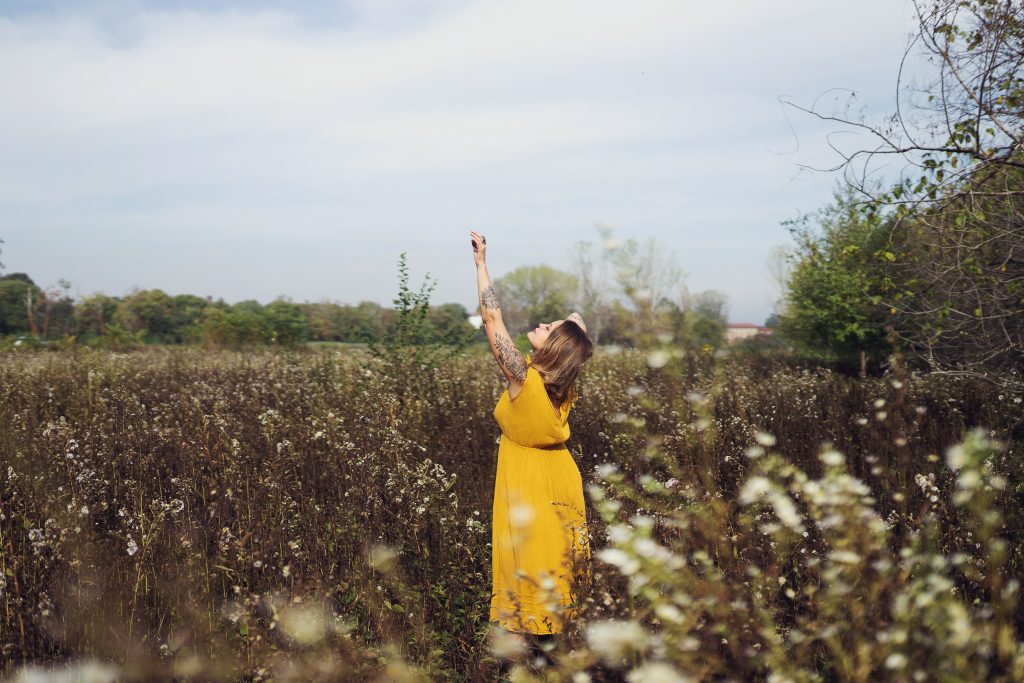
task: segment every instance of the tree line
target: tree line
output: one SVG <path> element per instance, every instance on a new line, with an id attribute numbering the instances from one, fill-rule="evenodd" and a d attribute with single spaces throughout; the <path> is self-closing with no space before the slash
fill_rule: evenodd
<path id="1" fill-rule="evenodd" d="M 171 295 L 159 289 L 137 290 L 120 297 L 97 293 L 76 300 L 61 288 L 41 289 L 23 272 L 0 276 L 0 334 L 34 340 L 49 341 L 74 337 L 80 341 L 117 346 L 143 344 L 199 344 L 222 347 L 236 347 L 265 344 L 289 346 L 309 341 L 368 343 L 382 340 L 394 330 L 394 310 L 368 300 L 354 305 L 331 302 L 297 303 L 282 297 L 265 305 L 253 299 L 234 303 L 188 294 Z M 451 342 L 474 332 L 464 305 L 447 303 L 430 308 L 428 322 L 436 338 Z"/>
<path id="2" fill-rule="evenodd" d="M 402 336 L 410 293 L 404 253 L 399 264 L 400 290 L 392 308 L 368 300 L 354 305 L 331 302 L 294 302 L 284 297 L 263 305 L 254 299 L 232 303 L 191 294 L 169 294 L 159 289 L 137 289 L 122 297 L 96 293 L 77 299 L 70 295 L 71 283 L 62 279 L 56 287 L 40 288 L 27 273 L 0 274 L 0 338 L 7 338 L 6 345 L 40 344 L 64 339 L 116 348 L 144 344 L 188 344 L 230 348 L 269 344 L 287 346 L 308 342 L 339 342 L 375 345 Z M 642 243 L 632 239 L 620 244 L 605 233 L 601 243 L 581 241 L 572 248 L 572 272 L 541 264 L 521 266 L 494 281 L 510 330 L 521 335 L 539 323 L 559 319 L 576 309 L 584 315 L 596 343 L 645 348 L 671 342 L 708 353 L 723 345 L 728 309 L 726 297 L 715 290 L 691 294 L 682 284 L 683 272 L 666 248 L 652 239 Z M 459 303 L 429 304 L 429 288 L 421 290 L 420 319 L 410 343 L 458 346 L 486 339 L 470 320 L 471 312 Z"/>

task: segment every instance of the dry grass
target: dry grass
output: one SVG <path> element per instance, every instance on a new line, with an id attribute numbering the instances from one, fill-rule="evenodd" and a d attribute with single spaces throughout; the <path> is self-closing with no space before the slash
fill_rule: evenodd
<path id="1" fill-rule="evenodd" d="M 488 636 L 490 509 L 498 428 L 490 416 L 501 387 L 491 359 L 467 356 L 448 361 L 425 381 L 405 383 L 359 352 L 236 353 L 154 349 L 130 354 L 76 351 L 0 355 L 0 641 L 2 668 L 87 657 L 115 664 L 122 679 L 317 680 L 386 679 L 493 680 L 499 673 Z M 1021 404 L 986 385 L 936 376 L 857 381 L 821 371 L 684 358 L 655 369 L 642 354 L 598 354 L 586 371 L 569 443 L 591 492 L 591 533 L 595 550 L 606 548 L 580 598 L 581 613 L 554 656 L 562 679 L 655 680 L 670 668 L 677 676 L 797 680 L 913 680 L 911 668 L 889 666 L 928 650 L 916 633 L 937 627 L 930 603 L 914 607 L 925 576 L 915 563 L 935 556 L 973 626 L 998 623 L 988 660 L 980 644 L 963 657 L 967 665 L 1008 676 L 1020 651 L 1022 615 L 1014 596 L 1021 573 Z M 959 473 L 947 466 L 945 453 L 977 424 L 1003 445 L 973 442 L 970 453 L 989 453 L 987 477 L 1001 477 L 1005 485 L 956 505 Z M 636 642 L 612 643 L 601 625 L 612 619 L 643 629 Z M 825 441 L 845 456 L 841 466 L 819 458 Z M 807 494 L 809 480 L 831 493 L 820 501 Z M 900 625 L 910 636 L 877 640 Z M 996 525 L 984 521 L 989 509 L 1004 511 Z M 751 458 L 759 432 L 768 448 Z M 1007 544 L 995 565 L 993 541 Z M 886 557 L 893 567 L 870 569 Z"/>

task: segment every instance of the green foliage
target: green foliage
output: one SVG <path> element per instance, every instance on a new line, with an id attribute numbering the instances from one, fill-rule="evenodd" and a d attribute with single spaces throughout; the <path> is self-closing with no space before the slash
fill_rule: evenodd
<path id="1" fill-rule="evenodd" d="M 468 335 L 459 339 L 455 345 L 449 345 L 430 320 L 430 296 L 436 285 L 436 280 L 430 281 L 429 273 L 417 292 L 409 288 L 409 276 L 406 255 L 404 251 L 400 256 L 398 265 L 399 292 L 394 302 L 394 321 L 383 341 L 371 341 L 368 346 L 370 353 L 380 364 L 380 369 L 389 386 L 395 391 L 402 386 L 403 393 L 399 394 L 400 405 L 404 408 L 408 402 L 404 392 L 410 392 L 417 396 L 428 394 L 434 388 L 436 377 L 435 372 L 443 363 L 461 350 L 468 341 Z"/>
<path id="2" fill-rule="evenodd" d="M 172 321 L 173 299 L 160 289 L 134 291 L 121 301 L 114 315 L 114 322 L 129 332 L 144 332 L 150 341 L 158 343 L 167 343 L 173 341 L 175 335 Z"/>
<path id="3" fill-rule="evenodd" d="M 428 319 L 433 329 L 436 338 L 446 344 L 459 347 L 475 340 L 485 340 L 487 336 L 480 330 L 476 330 L 468 321 L 469 313 L 463 305 L 455 303 L 449 303 L 430 308 L 428 315 Z"/>
<path id="4" fill-rule="evenodd" d="M 299 306 L 293 303 L 282 299 L 278 299 L 265 306 L 261 312 L 264 321 L 263 326 L 269 336 L 270 343 L 288 347 L 293 347 L 304 341 L 308 336 L 308 321 Z"/>
<path id="5" fill-rule="evenodd" d="M 364 301 L 355 306 L 324 302 L 304 304 L 300 305 L 309 321 L 309 331 L 311 339 L 319 341 L 331 341 L 355 343 L 366 343 L 383 338 L 388 324 L 393 318 L 393 313 L 372 301 Z"/>
<path id="6" fill-rule="evenodd" d="M 11 334 L 30 331 L 27 303 L 27 297 L 30 293 L 34 298 L 38 298 L 41 291 L 25 273 L 13 273 L 0 277 L 0 334 Z"/>
<path id="7" fill-rule="evenodd" d="M 865 205 L 856 201 L 850 190 L 835 193 L 834 203 L 816 213 L 787 223 L 797 243 L 792 255 L 793 267 L 788 281 L 783 310 L 779 316 L 780 333 L 807 355 L 831 361 L 849 361 L 862 350 L 876 359 L 884 357 L 888 347 L 885 327 L 892 317 L 879 302 L 885 286 L 885 275 L 881 259 L 889 259 L 883 248 L 888 232 L 888 223 Z"/>
<path id="8" fill-rule="evenodd" d="M 691 296 L 683 313 L 682 324 L 677 336 L 685 349 L 697 352 L 712 352 L 724 346 L 728 320 L 727 315 L 727 298 L 724 293 L 713 290 L 707 290 Z"/>
<path id="9" fill-rule="evenodd" d="M 1024 184 L 1024 3 L 999 0 L 924 0 L 914 3 L 917 25 L 908 57 L 923 56 L 929 68 L 912 81 L 901 80 L 899 96 L 908 99 L 877 125 L 859 119 L 845 122 L 859 133 L 868 133 L 873 142 L 858 151 L 843 150 L 839 168 L 866 205 L 857 222 L 867 225 L 879 220 L 888 225 L 869 246 L 850 241 L 845 246 L 860 253 L 836 251 L 828 240 L 801 240 L 802 251 L 783 324 L 794 343 L 815 354 L 832 359 L 848 356 L 855 346 L 874 347 L 882 317 L 855 300 L 857 292 L 891 312 L 892 338 L 915 352 L 919 361 L 936 371 L 977 374 L 1012 390 L 1024 389 L 1024 302 L 1021 297 L 1023 233 L 1020 229 Z M 893 159 L 902 161 L 897 182 L 881 184 L 872 179 L 888 173 Z M 823 273 L 811 272 L 819 263 L 825 263 Z M 835 116 L 804 110 L 833 121 Z M 830 288 L 836 293 L 831 301 L 825 294 Z"/>
<path id="10" fill-rule="evenodd" d="M 101 348 L 116 351 L 127 351 L 136 349 L 145 344 L 146 330 L 142 329 L 133 331 L 127 330 L 116 323 L 111 323 L 106 326 L 104 335 L 91 339 L 91 345 Z"/>
<path id="11" fill-rule="evenodd" d="M 86 338 L 104 334 L 106 327 L 113 318 L 118 306 L 118 299 L 98 293 L 83 298 L 77 305 L 75 309 L 76 327 L 79 337 Z"/>
<path id="12" fill-rule="evenodd" d="M 36 335 L 28 334 L 22 334 L 12 335 L 0 338 L 0 349 L 7 351 L 12 351 L 17 352 L 32 349 L 42 349 L 47 347 L 46 342 Z"/>
<path id="13" fill-rule="evenodd" d="M 181 294 L 172 297 L 169 324 L 171 332 L 172 343 L 197 343 L 202 339 L 201 324 L 208 304 L 207 300 L 201 297 L 189 294 Z"/>
<path id="14" fill-rule="evenodd" d="M 507 328 L 514 334 L 520 330 L 529 329 L 538 324 L 564 318 L 572 311 L 571 306 L 576 296 L 578 281 L 576 276 L 545 265 L 519 267 L 494 281 L 494 288 L 502 307 L 502 315 Z"/>
<path id="15" fill-rule="evenodd" d="M 920 172 L 904 178 L 880 199 L 886 203 L 900 203 L 900 212 L 937 201 L 942 202 L 966 179 L 1012 168 L 1021 168 L 1019 153 L 1021 136 L 1024 131 L 1024 56 L 1024 8 L 1019 3 L 996 0 L 934 0 L 922 6 L 919 18 L 921 42 L 926 52 L 933 56 L 938 73 L 925 107 L 940 133 L 934 144 L 914 143 L 911 150 L 920 154 L 915 168 Z"/>
<path id="16" fill-rule="evenodd" d="M 884 300 L 894 311 L 900 338 L 936 371 L 977 373 L 1010 388 L 1024 389 L 1024 261 L 1016 255 L 1024 251 L 1024 230 L 1019 229 L 1024 211 L 1024 170 L 1001 169 L 972 177 L 950 189 L 946 201 L 904 216 L 888 244 L 895 257 L 886 267 Z"/>
<path id="17" fill-rule="evenodd" d="M 204 342 L 207 346 L 219 348 L 241 348 L 265 343 L 271 338 L 266 319 L 262 314 L 262 309 L 256 301 L 251 302 L 239 302 L 233 306 L 221 305 L 210 306 L 206 310 L 203 322 L 201 326 Z"/>

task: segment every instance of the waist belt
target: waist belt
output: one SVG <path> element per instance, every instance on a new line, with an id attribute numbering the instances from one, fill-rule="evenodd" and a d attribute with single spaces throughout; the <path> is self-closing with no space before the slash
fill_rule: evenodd
<path id="1" fill-rule="evenodd" d="M 566 449 L 565 442 L 560 442 L 560 443 L 548 445 L 538 446 L 534 446 L 528 448 L 531 448 L 546 450 L 561 450 Z"/>

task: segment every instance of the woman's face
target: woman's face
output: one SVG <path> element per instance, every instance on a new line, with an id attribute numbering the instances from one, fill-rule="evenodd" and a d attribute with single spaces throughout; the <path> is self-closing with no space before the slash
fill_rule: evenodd
<path id="1" fill-rule="evenodd" d="M 554 329 L 564 323 L 564 320 L 558 320 L 548 323 L 543 323 L 539 325 L 534 329 L 527 333 L 527 337 L 533 349 L 536 350 L 541 348 Z"/>

